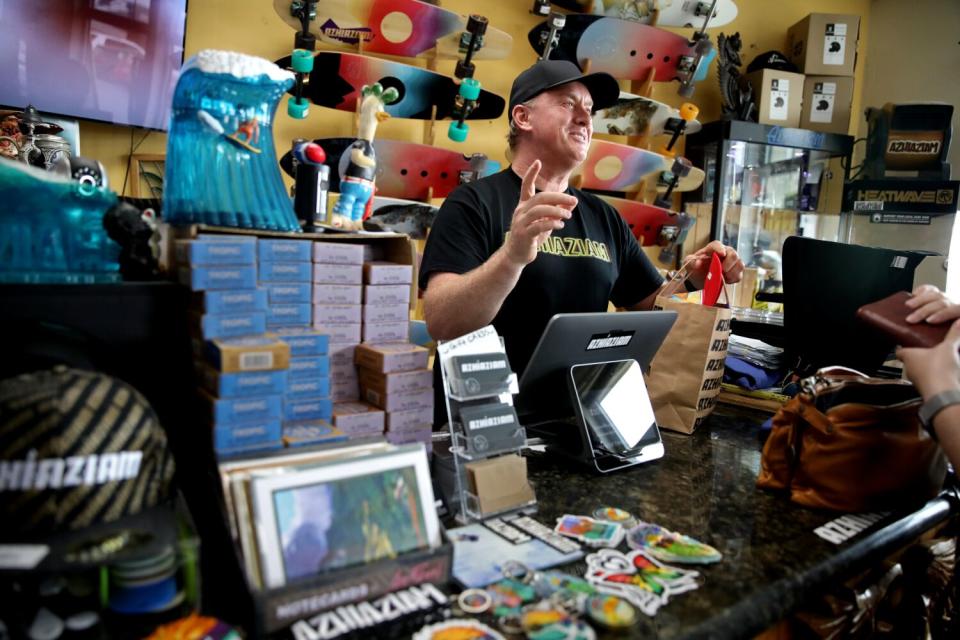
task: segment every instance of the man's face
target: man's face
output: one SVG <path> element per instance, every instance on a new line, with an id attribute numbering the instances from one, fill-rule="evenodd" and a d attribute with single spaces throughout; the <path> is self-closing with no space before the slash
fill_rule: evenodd
<path id="1" fill-rule="evenodd" d="M 585 85 L 579 82 L 572 82 L 542 93 L 529 103 L 529 121 L 532 126 L 529 137 L 530 141 L 540 153 L 542 157 L 568 158 L 579 163 L 585 160 L 592 136 L 592 123 L 591 114 L 593 106 L 593 100 Z"/>

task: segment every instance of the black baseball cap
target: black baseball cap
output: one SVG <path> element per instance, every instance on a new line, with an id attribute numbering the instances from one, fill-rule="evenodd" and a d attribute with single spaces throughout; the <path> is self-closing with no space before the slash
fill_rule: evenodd
<path id="1" fill-rule="evenodd" d="M 575 63 L 565 60 L 541 60 L 521 73 L 515 80 L 511 89 L 508 114 L 512 113 L 513 107 L 535 97 L 544 91 L 575 81 L 582 82 L 587 88 L 593 98 L 595 110 L 602 109 L 616 104 L 620 91 L 619 85 L 612 75 L 601 72 L 584 74 Z"/>
<path id="2" fill-rule="evenodd" d="M 762 69 L 771 69 L 789 72 L 798 72 L 797 66 L 791 62 L 781 53 L 775 50 L 771 50 L 756 56 L 747 68 L 747 72 L 751 72 Z"/>
<path id="3" fill-rule="evenodd" d="M 176 541 L 176 526 L 171 523 L 174 465 L 163 428 L 150 404 L 136 389 L 120 380 L 100 373 L 59 366 L 0 380 L 0 517 L 5 522 L 0 537 L 3 542 L 29 542 L 47 544 L 50 552 L 40 566 L 45 569 L 94 564 L 107 559 L 117 559 Z"/>

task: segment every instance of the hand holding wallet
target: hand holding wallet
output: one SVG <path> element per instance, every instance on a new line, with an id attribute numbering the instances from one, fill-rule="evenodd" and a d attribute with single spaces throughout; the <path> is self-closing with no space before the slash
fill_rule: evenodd
<path id="1" fill-rule="evenodd" d="M 948 322 L 933 324 L 923 321 L 916 323 L 908 323 L 905 318 L 915 310 L 907 307 L 906 302 L 912 295 L 906 291 L 901 291 L 878 301 L 861 306 L 857 311 L 856 315 L 859 320 L 869 325 L 902 346 L 930 348 L 942 342 L 952 323 Z"/>

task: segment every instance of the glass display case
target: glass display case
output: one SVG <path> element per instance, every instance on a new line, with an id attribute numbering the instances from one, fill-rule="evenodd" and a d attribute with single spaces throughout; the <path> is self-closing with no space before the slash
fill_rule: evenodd
<path id="1" fill-rule="evenodd" d="M 755 268 L 759 304 L 749 305 L 778 312 L 778 306 L 764 302 L 778 299 L 773 293 L 781 291 L 782 245 L 787 236 L 797 235 L 838 241 L 842 189 L 854 140 L 848 136 L 729 120 L 707 123 L 701 131 L 687 137 L 686 154 L 693 164 L 704 169 L 706 177 L 701 189 L 684 194 L 684 206 L 699 203 L 711 207 L 711 237 L 735 248 L 748 268 Z"/>

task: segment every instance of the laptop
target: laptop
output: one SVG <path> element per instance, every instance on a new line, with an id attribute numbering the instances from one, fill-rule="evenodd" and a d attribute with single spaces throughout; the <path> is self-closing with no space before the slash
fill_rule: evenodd
<path id="1" fill-rule="evenodd" d="M 647 371 L 653 358 L 675 321 L 677 314 L 673 311 L 633 311 L 560 314 L 554 315 L 548 323 L 519 381 L 519 393 L 515 401 L 518 415 L 525 424 L 567 419 L 575 415 L 567 380 L 572 366 L 577 365 L 632 359 L 637 361 L 643 371 Z"/>

